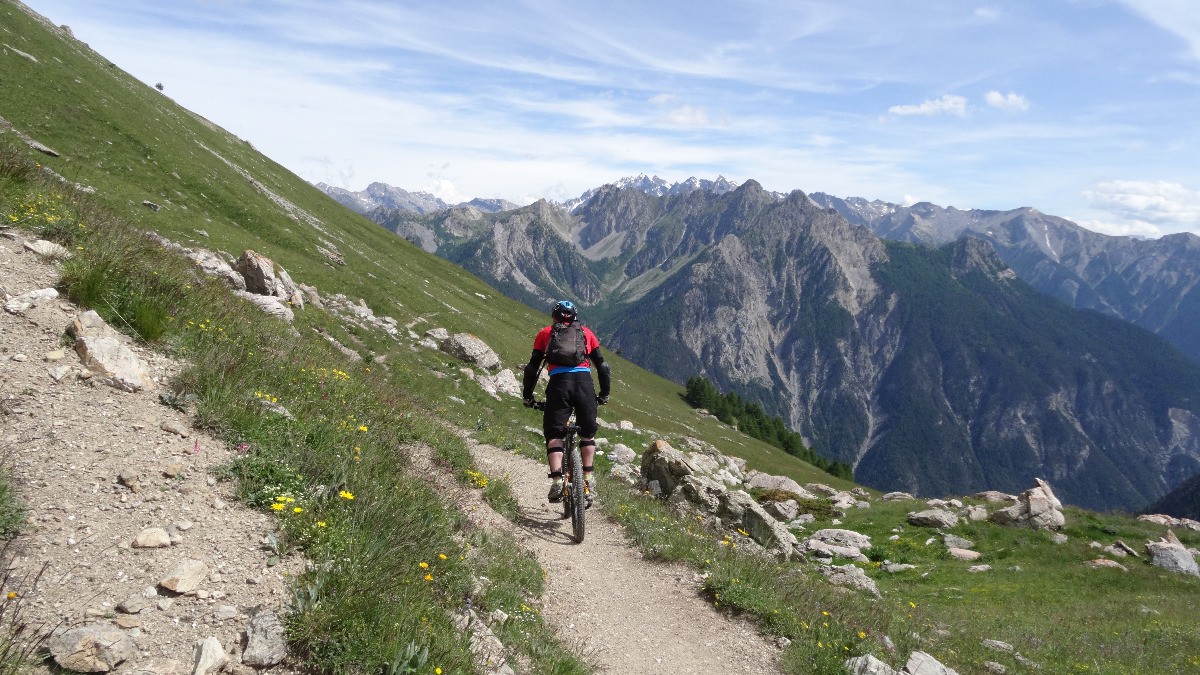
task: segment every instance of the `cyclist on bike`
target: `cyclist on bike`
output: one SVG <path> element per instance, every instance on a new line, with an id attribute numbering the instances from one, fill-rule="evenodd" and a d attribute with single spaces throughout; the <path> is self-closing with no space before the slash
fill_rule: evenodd
<path id="1" fill-rule="evenodd" d="M 600 353 L 600 343 L 590 329 L 577 324 L 582 333 L 582 359 L 575 365 L 548 364 L 549 383 L 546 389 L 543 428 L 547 449 L 547 458 L 552 484 L 547 498 L 551 502 L 561 501 L 563 490 L 563 445 L 567 432 L 567 423 L 573 410 L 576 415 L 580 438 L 579 445 L 585 478 L 588 488 L 587 505 L 591 505 L 591 496 L 596 490 L 593 469 L 597 424 L 597 406 L 608 403 L 610 391 L 610 369 Z M 575 304 L 567 299 L 556 303 L 552 311 L 553 325 L 542 328 L 535 338 L 531 357 L 523 372 L 523 398 L 527 408 L 535 404 L 533 396 L 542 365 L 546 361 L 553 331 L 567 328 L 578 321 L 578 312 Z M 591 372 L 593 363 L 596 369 L 600 387 L 600 396 L 595 394 Z"/>

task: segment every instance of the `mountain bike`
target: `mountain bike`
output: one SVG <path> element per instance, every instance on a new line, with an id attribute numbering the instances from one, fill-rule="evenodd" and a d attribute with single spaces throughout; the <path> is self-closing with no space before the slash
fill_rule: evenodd
<path id="1" fill-rule="evenodd" d="M 582 543 L 585 535 L 585 513 L 590 490 L 585 480 L 581 453 L 576 441 L 578 429 L 573 413 L 567 424 L 567 433 L 563 443 L 563 490 L 562 494 L 563 518 L 570 518 L 572 522 L 573 539 L 577 543 Z M 545 401 L 540 401 L 533 404 L 535 409 L 544 411 Z"/>

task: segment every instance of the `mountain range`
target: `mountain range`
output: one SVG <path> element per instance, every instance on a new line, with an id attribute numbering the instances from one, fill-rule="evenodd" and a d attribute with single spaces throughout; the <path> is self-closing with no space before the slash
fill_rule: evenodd
<path id="1" fill-rule="evenodd" d="M 677 382 L 698 374 L 779 414 L 824 456 L 854 465 L 856 480 L 871 486 L 935 495 L 993 488 L 1014 490 L 1038 476 L 1050 478 L 1068 501 L 1087 507 L 1136 509 L 1155 501 L 1200 471 L 1200 369 L 1163 338 L 1183 336 L 1192 285 L 1186 275 L 1193 236 L 1159 243 L 1153 262 L 1137 257 L 1155 243 L 1104 237 L 1028 208 L 1010 212 L 966 212 L 926 205 L 907 207 L 794 193 L 780 196 L 750 180 L 734 190 L 708 189 L 698 181 L 680 187 L 641 177 L 591 190 L 575 205 L 544 202 L 494 214 L 462 206 L 424 214 L 385 206 L 371 211 L 372 220 L 478 275 L 509 296 L 539 307 L 558 297 L 573 297 L 585 305 L 589 322 L 624 356 Z M 1093 310 L 1075 310 L 1040 289 L 1039 278 Z M 1162 338 L 1131 324 L 1134 308 L 1138 317 L 1156 317 Z"/>

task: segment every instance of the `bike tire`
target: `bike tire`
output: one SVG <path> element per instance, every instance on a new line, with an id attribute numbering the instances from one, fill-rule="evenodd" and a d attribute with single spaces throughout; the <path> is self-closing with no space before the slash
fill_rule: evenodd
<path id="1" fill-rule="evenodd" d="M 569 459 L 571 470 L 571 516 L 574 539 L 576 543 L 583 543 L 585 534 L 585 521 L 586 497 L 584 475 L 580 450 L 573 443 L 569 455 Z"/>

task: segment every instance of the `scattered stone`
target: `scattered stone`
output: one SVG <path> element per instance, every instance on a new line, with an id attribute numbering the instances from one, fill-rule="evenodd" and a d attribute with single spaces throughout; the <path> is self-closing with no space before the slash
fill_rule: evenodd
<path id="1" fill-rule="evenodd" d="M 945 534 L 943 537 L 943 542 L 948 548 L 969 549 L 973 549 L 974 545 L 974 542 L 968 539 L 952 534 Z"/>
<path id="2" fill-rule="evenodd" d="M 278 616 L 273 612 L 262 612 L 252 618 L 247 629 L 246 645 L 242 657 L 242 662 L 248 665 L 261 668 L 274 666 L 282 662 L 287 655 L 286 631 Z"/>
<path id="3" fill-rule="evenodd" d="M 156 588 L 151 586 L 144 589 L 141 593 L 133 595 L 129 597 L 117 605 L 117 610 L 129 614 L 137 614 L 153 605 L 158 597 Z"/>
<path id="4" fill-rule="evenodd" d="M 228 662 L 228 658 L 219 640 L 215 637 L 209 637 L 196 642 L 194 649 L 194 662 L 192 675 L 206 675 L 219 672 L 222 667 Z"/>
<path id="5" fill-rule="evenodd" d="M 977 573 L 988 572 L 993 568 L 990 565 L 984 564 L 967 567 L 967 571 L 971 573 Z"/>
<path id="6" fill-rule="evenodd" d="M 1007 671 L 1006 667 L 996 662 L 990 661 L 986 661 L 983 665 L 988 672 L 994 675 L 1006 675 Z"/>
<path id="7" fill-rule="evenodd" d="M 28 241 L 24 243 L 24 248 L 44 258 L 57 259 L 61 259 L 70 257 L 70 253 L 68 249 L 54 242 L 38 239 L 40 240 Z"/>
<path id="8" fill-rule="evenodd" d="M 137 493 L 140 489 L 140 478 L 138 472 L 132 469 L 127 468 L 120 471 L 118 475 L 118 480 L 120 484 L 125 485 L 131 491 Z"/>
<path id="9" fill-rule="evenodd" d="M 161 430 L 186 438 L 190 435 L 190 432 L 188 426 L 176 420 L 166 420 L 160 426 Z"/>
<path id="10" fill-rule="evenodd" d="M 161 209 L 161 206 L 158 204 L 149 200 L 143 200 L 142 205 L 146 207 L 152 211 L 157 212 Z"/>
<path id="11" fill-rule="evenodd" d="M 138 534 L 133 543 L 133 547 L 138 548 L 162 548 L 169 547 L 171 543 L 169 534 L 166 530 L 156 527 L 151 527 L 143 530 Z"/>
<path id="12" fill-rule="evenodd" d="M 882 597 L 874 581 L 860 568 L 851 564 L 839 566 L 821 566 L 821 572 L 830 583 L 865 591 L 870 593 L 876 597 Z"/>
<path id="13" fill-rule="evenodd" d="M 138 617 L 127 615 L 117 616 L 114 622 L 119 628 L 127 629 L 138 628 L 142 626 L 142 620 Z"/>
<path id="14" fill-rule="evenodd" d="M 47 644 L 50 653 L 60 667 L 70 670 L 82 672 L 108 672 L 124 662 L 137 656 L 137 648 L 134 642 L 126 633 L 112 626 L 102 625 L 90 625 L 79 628 L 72 629 L 50 639 Z"/>
<path id="15" fill-rule="evenodd" d="M 960 514 L 973 522 L 978 522 L 987 520 L 989 514 L 986 507 L 979 505 L 969 505 L 964 507 L 960 510 Z"/>
<path id="16" fill-rule="evenodd" d="M 915 512 L 910 512 L 907 517 L 907 522 L 912 525 L 916 526 L 940 528 L 952 528 L 958 525 L 958 517 L 954 513 L 941 509 L 930 509 L 925 511 Z"/>
<path id="17" fill-rule="evenodd" d="M 1008 643 L 1001 641 L 989 639 L 984 639 L 981 644 L 986 648 L 1007 653 L 1012 653 L 1014 650 L 1014 646 Z"/>
<path id="18" fill-rule="evenodd" d="M 881 498 L 882 500 L 887 501 L 915 500 L 915 498 L 912 494 L 905 492 L 895 491 L 884 494 Z"/>
<path id="19" fill-rule="evenodd" d="M 71 338 L 79 339 L 86 336 L 97 337 L 119 337 L 120 335 L 117 331 L 111 328 L 95 310 L 88 310 L 75 317 L 66 328 L 67 333 Z"/>
<path id="20" fill-rule="evenodd" d="M 1095 569 L 1107 568 L 1118 569 L 1124 571 L 1128 571 L 1126 567 L 1120 563 L 1109 559 L 1101 558 L 1088 561 L 1085 564 L 1089 567 Z"/>
<path id="21" fill-rule="evenodd" d="M 911 654 L 904 668 L 904 672 L 910 675 L 958 675 L 957 671 L 949 668 L 942 664 L 932 656 L 924 652 L 916 651 Z"/>
<path id="22" fill-rule="evenodd" d="M 1069 541 L 1069 537 L 1065 534 L 1057 532 L 1051 536 L 1051 540 L 1053 544 L 1060 545 L 1065 544 Z"/>
<path id="23" fill-rule="evenodd" d="M 893 574 L 914 569 L 917 567 L 913 564 L 891 563 L 890 562 L 883 565 L 882 569 L 887 572 Z"/>
<path id="24" fill-rule="evenodd" d="M 100 377 L 102 382 L 122 391 L 136 392 L 153 385 L 150 375 L 138 357 L 117 339 L 112 337 L 93 337 L 85 335 L 78 338 L 75 344 L 75 350 L 79 355 L 83 365 Z"/>
<path id="25" fill-rule="evenodd" d="M 236 607 L 231 605 L 220 605 L 214 614 L 214 618 L 218 621 L 226 621 L 234 618 L 238 615 L 238 611 Z"/>
<path id="26" fill-rule="evenodd" d="M 12 298 L 7 301 L 4 306 L 5 310 L 11 314 L 20 314 L 43 303 L 43 302 L 57 298 L 59 294 L 57 290 L 53 288 L 44 288 L 31 291 Z"/>
<path id="27" fill-rule="evenodd" d="M 49 369 L 47 371 L 51 378 L 56 382 L 61 382 L 72 370 L 70 366 L 64 365 Z"/>
<path id="28" fill-rule="evenodd" d="M 1013 495 L 993 490 L 981 492 L 972 495 L 972 498 L 994 503 L 1010 503 L 1015 502 L 1019 499 Z"/>
<path id="29" fill-rule="evenodd" d="M 977 560 L 982 556 L 979 552 L 967 549 L 953 548 L 949 548 L 948 552 L 950 556 L 958 560 L 965 561 L 973 561 Z"/>
<path id="30" fill-rule="evenodd" d="M 208 566 L 202 561 L 191 559 L 185 559 L 179 563 L 172 573 L 162 579 L 158 584 L 167 590 L 182 594 L 197 590 L 208 574 Z"/>
<path id="31" fill-rule="evenodd" d="M 849 675 L 900 675 L 897 671 L 887 664 L 872 655 L 868 654 L 863 656 L 855 657 L 848 659 L 844 662 L 844 667 Z"/>
<path id="32" fill-rule="evenodd" d="M 636 457 L 635 452 L 627 446 L 618 442 L 609 451 L 608 457 L 616 464 L 629 464 L 633 462 Z"/>

